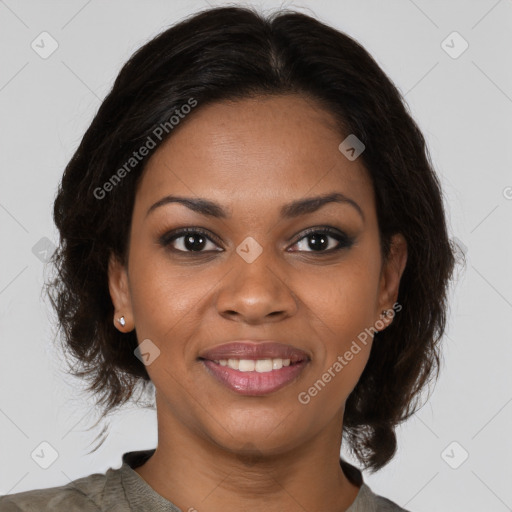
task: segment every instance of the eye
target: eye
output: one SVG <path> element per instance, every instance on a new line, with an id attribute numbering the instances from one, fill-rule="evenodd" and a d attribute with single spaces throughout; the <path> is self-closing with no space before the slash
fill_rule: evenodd
<path id="1" fill-rule="evenodd" d="M 353 244 L 354 240 L 341 231 L 329 227 L 317 228 L 309 228 L 295 244 L 299 247 L 299 252 L 331 253 L 349 247 Z M 311 251 L 306 250 L 311 247 Z"/>
<path id="2" fill-rule="evenodd" d="M 210 252 L 215 249 L 216 246 L 211 239 L 209 235 L 207 235 L 205 231 L 199 228 L 185 228 L 169 233 L 164 234 L 159 240 L 160 244 L 165 247 L 171 246 L 170 249 L 176 252 L 181 252 L 185 253 L 190 252 L 196 252 L 200 253 L 205 252 Z M 208 248 L 208 243 L 210 243 L 212 247 Z"/>
<path id="3" fill-rule="evenodd" d="M 222 251 L 212 239 L 214 237 L 201 228 L 195 228 L 184 228 L 171 232 L 165 234 L 159 238 L 159 243 L 164 247 L 178 253 L 201 253 Z M 353 244 L 354 240 L 344 233 L 336 229 L 328 227 L 315 227 L 303 232 L 301 237 L 295 242 L 294 246 L 298 246 L 300 252 L 331 253 L 349 247 Z"/>

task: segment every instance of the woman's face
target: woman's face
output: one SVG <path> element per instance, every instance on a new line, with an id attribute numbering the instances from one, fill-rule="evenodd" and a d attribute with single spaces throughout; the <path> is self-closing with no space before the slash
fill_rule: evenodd
<path id="1" fill-rule="evenodd" d="M 338 132 L 332 118 L 311 101 L 296 95 L 258 98 L 198 107 L 149 160 L 137 192 L 132 219 L 127 269 L 112 260 L 110 270 L 110 288 L 117 315 L 126 318 L 125 333 L 134 327 L 147 359 L 147 370 L 156 388 L 159 421 L 179 426 L 231 451 L 250 443 L 261 452 L 274 453 L 301 446 L 327 428 L 338 436 L 346 400 L 357 382 L 368 359 L 372 343 L 371 328 L 383 329 L 381 312 L 394 306 L 407 250 L 402 236 L 395 237 L 394 251 L 386 264 L 381 257 L 373 186 L 360 158 L 351 161 L 337 148 L 345 137 Z M 280 368 L 278 360 L 271 372 L 251 370 L 251 363 L 242 363 L 245 372 L 200 358 L 207 350 L 237 340 L 250 340 L 255 347 L 271 341 L 296 348 L 303 357 L 298 369 Z M 201 211 L 178 202 L 160 201 L 171 194 L 195 202 L 202 200 L 217 204 Z M 312 200 L 337 194 L 337 201 Z M 182 227 L 201 233 L 175 234 Z M 268 363 L 255 363 L 260 370 L 269 370 Z"/>

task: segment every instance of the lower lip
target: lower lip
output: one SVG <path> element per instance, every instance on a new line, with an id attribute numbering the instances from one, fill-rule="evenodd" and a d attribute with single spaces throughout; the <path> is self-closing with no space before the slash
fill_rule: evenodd
<path id="1" fill-rule="evenodd" d="M 242 372 L 233 369 L 226 366 L 222 366 L 210 360 L 202 360 L 202 362 L 213 376 L 224 385 L 233 391 L 243 395 L 254 396 L 259 396 L 274 392 L 282 388 L 297 378 L 307 365 L 307 361 L 303 361 L 277 370 L 273 370 L 269 372 Z"/>

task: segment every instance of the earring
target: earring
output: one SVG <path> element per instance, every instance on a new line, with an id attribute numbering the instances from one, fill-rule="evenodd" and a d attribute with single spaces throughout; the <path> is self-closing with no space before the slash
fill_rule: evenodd
<path id="1" fill-rule="evenodd" d="M 120 325 L 124 327 L 126 323 L 124 316 L 122 316 L 116 321 L 118 321 Z"/>
<path id="2" fill-rule="evenodd" d="M 388 316 L 388 314 L 389 310 L 387 309 L 383 310 L 382 310 L 381 314 L 386 317 Z"/>

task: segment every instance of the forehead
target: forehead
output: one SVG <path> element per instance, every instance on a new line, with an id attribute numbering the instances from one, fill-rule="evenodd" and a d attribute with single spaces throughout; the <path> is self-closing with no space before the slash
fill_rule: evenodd
<path id="1" fill-rule="evenodd" d="M 137 194 L 136 202 L 148 206 L 166 194 L 208 197 L 220 201 L 230 211 L 237 201 L 247 208 L 268 208 L 270 202 L 275 203 L 276 207 L 290 199 L 336 191 L 340 192 L 372 207 L 373 195 L 371 181 L 361 159 L 350 161 L 339 151 L 338 146 L 346 136 L 340 130 L 333 116 L 313 100 L 297 95 L 260 97 L 198 106 L 157 150 L 147 163 Z"/>

